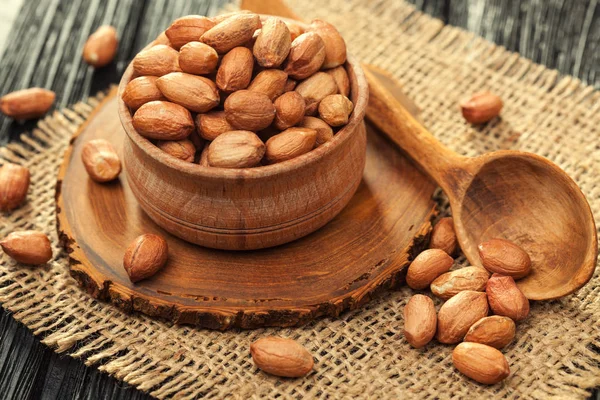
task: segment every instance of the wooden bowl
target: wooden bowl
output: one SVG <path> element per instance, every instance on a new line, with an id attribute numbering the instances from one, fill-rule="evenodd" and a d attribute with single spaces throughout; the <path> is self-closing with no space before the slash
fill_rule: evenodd
<path id="1" fill-rule="evenodd" d="M 162 151 L 132 127 L 132 114 L 121 98 L 126 85 L 133 78 L 133 66 L 129 65 L 119 84 L 118 103 L 120 120 L 127 135 L 124 144 L 124 167 L 130 187 L 141 207 L 159 226 L 174 235 L 187 241 L 211 248 L 231 250 L 245 250 L 265 248 L 287 243 L 317 230 L 336 216 L 348 203 L 361 182 L 366 156 L 366 135 L 364 118 L 368 97 L 368 86 L 359 63 L 349 54 L 346 65 L 351 87 L 351 98 L 355 107 L 348 124 L 336 134 L 332 140 L 304 155 L 278 164 L 244 169 L 228 169 L 202 166 L 177 159 Z"/>

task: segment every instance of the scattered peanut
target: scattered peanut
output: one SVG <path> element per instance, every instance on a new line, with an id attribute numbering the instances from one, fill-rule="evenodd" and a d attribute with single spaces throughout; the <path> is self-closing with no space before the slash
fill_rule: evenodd
<path id="1" fill-rule="evenodd" d="M 145 234 L 136 238 L 127 249 L 124 258 L 123 265 L 132 283 L 134 283 L 152 276 L 166 264 L 168 256 L 168 244 L 162 237 L 154 234 Z"/>

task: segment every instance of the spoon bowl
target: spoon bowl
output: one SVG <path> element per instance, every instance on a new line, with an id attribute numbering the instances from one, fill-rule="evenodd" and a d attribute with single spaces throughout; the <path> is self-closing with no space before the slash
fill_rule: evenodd
<path id="1" fill-rule="evenodd" d="M 590 208 L 583 194 L 574 182 L 558 167 L 546 159 L 533 154 L 514 151 L 499 151 L 472 159 L 464 159 L 465 169 L 470 172 L 455 193 L 452 204 L 456 233 L 464 253 L 473 265 L 481 265 L 477 244 L 495 238 L 504 238 L 517 244 L 528 253 L 532 261 L 532 273 L 516 282 L 527 298 L 534 300 L 557 298 L 573 292 L 585 284 L 591 277 L 595 268 L 597 249 L 596 229 Z"/>
<path id="2" fill-rule="evenodd" d="M 457 155 L 437 141 L 394 97 L 396 81 L 368 66 L 365 71 L 370 88 L 370 99 L 366 116 L 414 160 L 444 191 L 450 202 L 458 241 L 462 250 L 472 265 L 481 266 L 477 245 L 492 238 L 501 238 L 515 242 L 529 254 L 532 261 L 532 273 L 516 282 L 527 298 L 534 300 L 555 299 L 572 293 L 587 283 L 594 273 L 598 252 L 598 245 L 595 223 L 589 204 L 575 182 L 559 167 L 543 157 L 534 154 L 516 151 L 499 151 L 472 158 Z"/>

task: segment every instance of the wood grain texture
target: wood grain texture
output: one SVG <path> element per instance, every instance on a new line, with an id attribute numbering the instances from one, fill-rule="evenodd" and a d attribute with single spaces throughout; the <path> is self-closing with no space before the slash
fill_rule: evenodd
<path id="1" fill-rule="evenodd" d="M 412 157 L 440 186 L 450 201 L 455 229 L 461 249 L 472 265 L 481 266 L 478 248 L 479 243 L 495 238 L 510 240 L 526 250 L 532 261 L 532 272 L 526 277 L 517 281 L 517 285 L 528 298 L 534 300 L 555 299 L 573 293 L 587 283 L 594 273 L 598 254 L 598 247 L 595 222 L 588 202 L 576 183 L 560 168 L 548 160 L 535 154 L 517 151 L 497 151 L 470 158 L 456 154 L 441 144 L 396 101 L 387 88 L 394 85 L 394 81 L 386 81 L 366 69 L 365 73 L 370 85 L 371 98 L 367 111 L 368 119 Z"/>
<path id="2" fill-rule="evenodd" d="M 57 104 L 69 104 L 83 99 L 99 90 L 107 88 L 109 83 L 117 83 L 122 72 L 133 55 L 167 26 L 168 22 L 181 15 L 209 12 L 218 9 L 223 2 L 219 0 L 154 0 L 98 1 L 75 0 L 69 1 L 39 0 L 22 2 L 23 8 L 16 13 L 16 20 L 6 40 L 7 48 L 0 62 L 0 93 L 35 85 L 47 87 L 60 93 Z M 591 84 L 600 85 L 600 22 L 600 7 L 597 0 L 423 0 L 408 0 L 421 10 L 450 24 L 467 29 L 551 68 L 557 68 L 562 74 L 572 74 Z M 0 393 L 11 399 L 63 398 L 82 399 L 145 399 L 150 397 L 95 369 L 84 366 L 80 361 L 57 354 L 40 343 L 27 328 L 16 322 L 5 310 L 0 319 Z M 121 21 L 121 48 L 116 65 L 94 72 L 81 63 L 71 69 L 72 61 L 79 56 L 78 43 L 103 22 Z M 19 124 L 0 116 L 0 144 L 31 130 L 36 123 Z M 11 0 L 0 0 L 1 8 L 16 7 Z M 96 16 L 88 30 L 83 22 L 89 15 Z M 33 70 L 25 80 L 19 80 L 20 71 Z M 37 44 L 28 48 L 18 45 L 23 42 Z M 110 17 L 104 17 L 107 8 L 113 10 Z M 600 400 L 600 396 L 597 391 L 591 398 Z M 72 80 L 67 89 L 65 84 L 67 79 Z M 43 42 L 41 46 L 36 41 L 37 37 Z"/>
<path id="3" fill-rule="evenodd" d="M 127 175 L 122 174 L 118 181 L 107 185 L 99 184 L 89 179 L 80 160 L 81 147 L 88 140 L 102 138 L 116 144 L 122 142 L 125 135 L 116 115 L 117 103 L 113 92 L 79 133 L 61 168 L 57 193 L 59 232 L 72 260 L 70 273 L 95 297 L 110 301 L 128 311 L 137 311 L 178 322 L 212 329 L 253 328 L 264 326 L 293 326 L 323 315 L 338 316 L 343 310 L 358 308 L 380 290 L 401 285 L 408 262 L 425 246 L 435 208 L 431 197 L 435 187 L 386 140 L 370 130 L 364 175 L 356 194 L 340 214 L 317 232 L 288 244 L 269 249 L 245 252 L 237 252 L 213 250 L 188 243 L 164 232 L 143 213 L 130 188 Z M 170 258 L 166 266 L 154 277 L 132 285 L 121 264 L 125 248 L 133 239 L 143 233 L 161 234 L 168 241 Z"/>

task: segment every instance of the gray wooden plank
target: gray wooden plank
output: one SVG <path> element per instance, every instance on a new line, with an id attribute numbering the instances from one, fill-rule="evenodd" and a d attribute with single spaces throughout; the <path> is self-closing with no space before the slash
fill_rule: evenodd
<path id="1" fill-rule="evenodd" d="M 550 68 L 557 69 L 562 73 L 576 76 L 586 83 L 600 89 L 600 0 L 422 0 L 407 0 L 419 8 L 450 24 L 464 28 Z"/>

